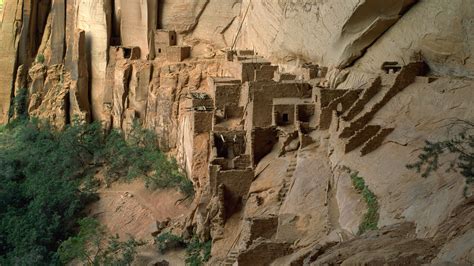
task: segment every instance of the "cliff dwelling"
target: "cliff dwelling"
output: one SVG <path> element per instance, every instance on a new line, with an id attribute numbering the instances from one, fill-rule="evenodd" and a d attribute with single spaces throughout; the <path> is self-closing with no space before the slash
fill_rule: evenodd
<path id="1" fill-rule="evenodd" d="M 474 113 L 474 2 L 470 0 L 311 1 L 241 0 L 176 1 L 166 0 L 0 0 L 0 265 L 415 265 L 474 265 L 474 153 L 473 149 Z"/>

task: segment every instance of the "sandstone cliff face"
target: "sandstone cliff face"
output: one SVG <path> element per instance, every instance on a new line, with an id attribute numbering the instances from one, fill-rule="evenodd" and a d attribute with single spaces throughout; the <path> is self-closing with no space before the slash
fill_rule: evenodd
<path id="1" fill-rule="evenodd" d="M 290 1 L 268 0 L 126 0 L 6 0 L 0 22 L 0 122 L 7 123 L 14 96 L 24 87 L 28 90 L 28 115 L 48 120 L 60 129 L 76 118 L 86 121 L 100 121 L 106 129 L 130 130 L 135 120 L 157 134 L 160 149 L 174 156 L 196 187 L 195 209 L 178 231 L 191 228 L 202 240 L 213 239 L 212 265 L 239 265 L 370 264 L 474 263 L 472 187 L 459 173 L 445 172 L 446 165 L 427 179 L 404 167 L 416 159 L 426 140 L 435 141 L 448 138 L 453 119 L 474 121 L 474 75 L 474 3 L 470 0 L 363 0 L 306 0 Z M 375 226 L 381 229 L 359 236 L 358 232 L 368 208 L 363 195 L 355 189 L 351 179 L 356 171 L 377 199 L 378 209 Z"/>
<path id="2" fill-rule="evenodd" d="M 383 1 L 316 1 L 278 1 L 267 0 L 263 1 L 252 1 L 239 40 L 240 47 L 252 48 L 273 59 L 283 63 L 290 61 L 315 61 L 325 65 L 344 67 L 354 62 L 369 48 L 358 66 L 373 70 L 379 68 L 383 61 L 407 61 L 411 51 L 420 51 L 433 70 L 445 75 L 472 76 L 472 60 L 468 55 L 472 54 L 472 31 L 468 25 L 472 25 L 472 2 L 463 0 L 450 1 Z M 244 12 L 250 1 L 243 2 Z M 408 7 L 417 2 L 413 9 Z"/>

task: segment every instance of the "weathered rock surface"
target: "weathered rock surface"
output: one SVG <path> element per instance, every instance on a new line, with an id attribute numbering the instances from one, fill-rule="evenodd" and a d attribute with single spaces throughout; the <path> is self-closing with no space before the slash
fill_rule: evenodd
<path id="1" fill-rule="evenodd" d="M 103 105 L 102 103 L 104 95 L 105 77 L 108 58 L 109 39 L 111 35 L 111 2 L 107 0 L 90 1 L 88 0 L 78 0 L 76 3 L 76 10 L 77 14 L 76 27 L 85 31 L 89 65 L 90 65 L 90 89 L 92 116 L 95 120 L 103 120 Z"/>
<path id="2" fill-rule="evenodd" d="M 357 66 L 370 70 L 378 69 L 384 61 L 407 61 L 413 51 L 421 53 L 433 72 L 438 75 L 443 75 L 474 78 L 474 61 L 470 56 L 474 51 L 473 43 L 474 33 L 471 26 L 474 16 L 472 2 L 460 0 L 447 2 L 435 0 L 436 1 L 421 1 L 403 16 L 400 21 L 396 24 L 368 49 L 364 57 L 357 62 Z"/>
<path id="3" fill-rule="evenodd" d="M 302 0 L 288 1 L 266 0 L 139 0 L 48 0 L 36 1 L 6 0 L 0 19 L 0 125 L 15 117 L 9 114 L 14 97 L 24 88 L 28 89 L 28 115 L 47 120 L 60 130 L 77 118 L 86 121 L 100 121 L 106 130 L 116 129 L 128 134 L 136 122 L 156 133 L 160 149 L 174 157 L 193 183 L 196 191 L 195 208 L 176 229 L 187 237 L 192 230 L 202 241 L 213 240 L 211 265 L 238 263 L 242 265 L 373 264 L 474 263 L 472 186 L 458 173 L 446 171 L 446 162 L 427 179 L 405 166 L 415 161 L 426 140 L 437 141 L 451 137 L 453 119 L 474 121 L 474 75 L 474 6 L 471 0 L 333 0 Z M 371 226 L 381 229 L 357 235 L 368 210 L 366 195 L 354 187 L 354 178 L 348 171 L 362 178 L 377 202 L 376 219 Z M 148 211 L 134 217 L 130 232 L 143 217 L 149 225 Z M 113 219 L 105 221 L 118 228 Z"/>
<path id="4" fill-rule="evenodd" d="M 16 66 L 16 57 L 19 39 L 22 28 L 22 17 L 23 1 L 6 1 L 4 4 L 4 10 L 2 14 L 0 27 L 0 47 L 3 47 L 0 50 L 0 121 L 1 124 L 8 122 L 9 113 L 12 93 L 15 76 Z"/>
<path id="5" fill-rule="evenodd" d="M 342 67 L 349 65 L 362 54 L 365 49 L 370 45 L 395 23 L 414 1 L 401 1 L 397 0 L 381 2 L 376 0 L 370 1 L 291 1 L 287 2 L 281 1 L 263 0 L 265 1 L 244 1 L 243 6 L 247 7 L 250 3 L 250 11 L 244 22 L 240 44 L 248 48 L 256 47 L 255 49 L 273 58 L 283 60 L 300 60 L 317 61 L 327 65 Z"/>
<path id="6" fill-rule="evenodd" d="M 473 248 L 473 244 L 471 240 L 466 240 L 472 235 L 474 228 L 471 223 L 466 221 L 472 218 L 474 214 L 472 204 L 473 198 L 471 197 L 463 202 L 459 208 L 450 213 L 450 217 L 443 221 L 442 225 L 437 232 L 435 237 L 429 238 L 417 238 L 414 223 L 405 223 L 397 224 L 385 227 L 377 231 L 370 232 L 345 242 L 335 245 L 316 246 L 304 261 L 304 265 L 314 265 L 335 264 L 339 265 L 368 264 L 388 264 L 399 265 L 403 264 L 418 265 L 432 262 L 435 264 L 448 264 L 455 261 L 460 264 L 465 265 L 472 264 L 474 257 L 472 252 Z M 445 253 L 449 248 L 449 255 Z"/>
<path id="7" fill-rule="evenodd" d="M 156 29 L 157 23 L 158 1 L 154 0 L 142 1 L 136 1 L 120 0 L 120 24 L 121 44 L 124 46 L 135 46 L 140 48 L 141 59 L 147 59 L 150 55 L 151 47 L 150 47 L 153 30 Z"/>

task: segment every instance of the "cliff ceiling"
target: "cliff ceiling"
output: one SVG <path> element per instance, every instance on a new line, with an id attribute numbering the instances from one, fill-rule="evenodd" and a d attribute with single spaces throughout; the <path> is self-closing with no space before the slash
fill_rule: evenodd
<path id="1" fill-rule="evenodd" d="M 434 142 L 449 139 L 461 132 L 471 136 L 474 114 L 474 0 L 462 0 L 129 0 L 5 0 L 0 15 L 0 123 L 5 124 L 15 118 L 15 98 L 23 88 L 27 90 L 27 114 L 50 121 L 59 130 L 77 118 L 85 122 L 99 121 L 106 130 L 116 129 L 127 135 L 135 122 L 155 133 L 161 150 L 174 157 L 193 184 L 197 193 L 190 213 L 171 229 L 184 235 L 189 229 L 202 239 L 213 242 L 211 265 L 264 265 L 377 264 L 474 263 L 473 194 L 472 181 L 460 172 L 446 171 L 452 155 L 440 158 L 441 166 L 428 179 L 406 166 L 416 161 L 427 140 Z M 472 143 L 466 146 L 472 168 Z M 458 121 L 468 122 L 468 127 L 459 126 Z"/>

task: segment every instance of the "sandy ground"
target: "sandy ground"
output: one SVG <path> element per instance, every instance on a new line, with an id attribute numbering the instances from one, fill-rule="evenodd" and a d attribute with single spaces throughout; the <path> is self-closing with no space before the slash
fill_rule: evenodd
<path id="1" fill-rule="evenodd" d="M 174 189 L 151 191 L 145 188 L 143 181 L 137 180 L 130 183 L 114 183 L 108 188 L 103 188 L 98 191 L 100 199 L 89 207 L 89 216 L 96 218 L 113 234 L 118 234 L 122 239 L 129 235 L 139 239 L 147 240 L 151 239 L 150 230 L 153 224 L 157 221 L 162 221 L 168 218 L 175 219 L 184 216 L 188 213 L 190 204 L 189 200 L 179 203 L 184 196 Z"/>
<path id="2" fill-rule="evenodd" d="M 143 180 L 137 180 L 130 183 L 115 183 L 107 188 L 101 188 L 98 192 L 100 199 L 89 206 L 87 210 L 89 216 L 95 218 L 104 225 L 105 225 L 111 235 L 119 234 L 120 238 L 124 240 L 130 237 L 147 242 L 146 246 L 142 246 L 137 249 L 138 253 L 133 265 L 154 265 L 161 260 L 165 260 L 171 264 L 168 265 L 184 265 L 186 255 L 184 250 L 169 251 L 164 255 L 160 254 L 154 244 L 153 238 L 151 234 L 153 226 L 157 221 L 163 221 L 169 218 L 175 220 L 186 216 L 190 210 L 191 200 L 180 201 L 185 197 L 175 189 L 159 190 L 151 191 L 145 188 Z"/>

